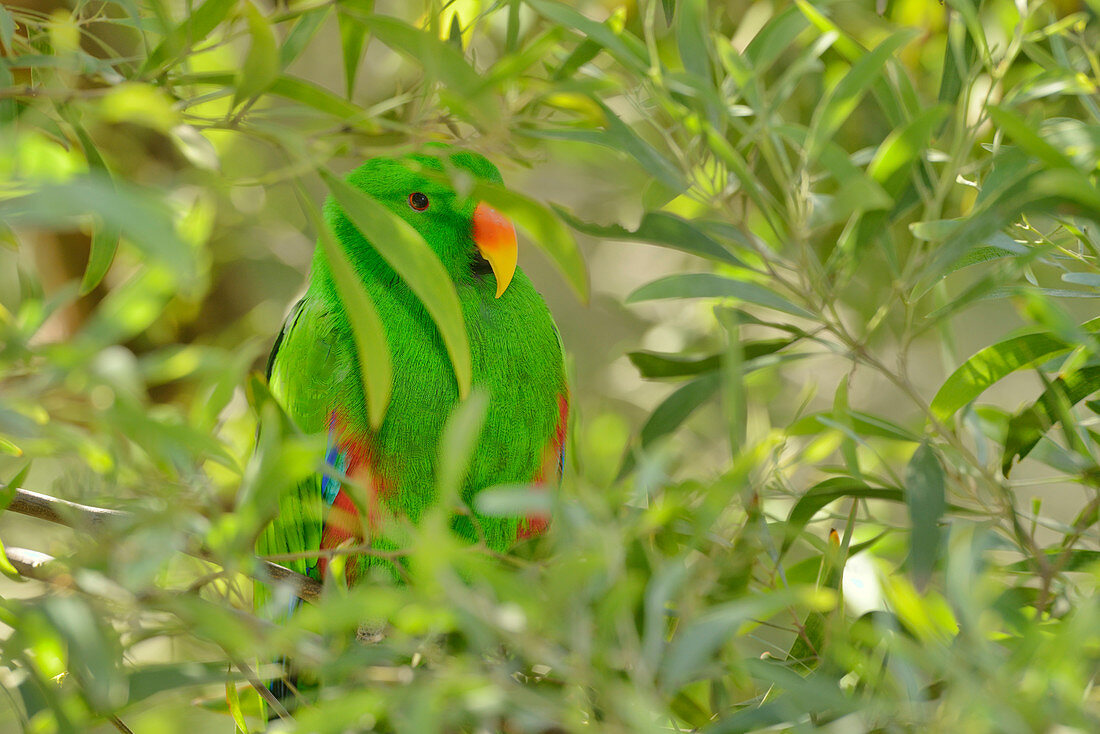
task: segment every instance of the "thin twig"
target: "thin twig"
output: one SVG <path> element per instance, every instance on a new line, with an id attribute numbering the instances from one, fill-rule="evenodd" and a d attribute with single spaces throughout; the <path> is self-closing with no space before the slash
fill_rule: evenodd
<path id="1" fill-rule="evenodd" d="M 14 512 L 72 528 L 83 528 L 94 534 L 101 533 L 110 524 L 119 524 L 134 517 L 128 512 L 94 507 L 56 498 L 21 488 L 17 488 L 7 509 Z M 305 601 L 314 601 L 320 596 L 322 586 L 319 582 L 285 567 L 263 559 L 255 558 L 258 573 L 248 575 L 261 581 L 287 584 L 293 587 L 294 594 Z M 211 563 L 221 565 L 207 549 L 201 547 L 196 550 L 186 550 L 187 554 Z"/>

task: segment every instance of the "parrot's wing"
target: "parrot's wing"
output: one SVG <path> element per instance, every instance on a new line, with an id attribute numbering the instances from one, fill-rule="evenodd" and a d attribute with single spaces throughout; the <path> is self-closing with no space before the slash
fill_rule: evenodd
<path id="1" fill-rule="evenodd" d="M 332 409 L 333 384 L 340 370 L 339 353 L 333 337 L 331 312 L 326 306 L 311 299 L 302 299 L 292 310 L 273 348 L 268 365 L 268 377 L 271 391 L 303 432 L 317 433 L 327 430 Z M 279 514 L 257 539 L 256 550 L 259 555 L 292 554 L 317 551 L 321 546 L 325 507 L 324 497 L 325 479 L 316 473 L 279 497 Z M 296 572 L 320 579 L 316 557 L 278 561 Z M 258 585 L 256 606 L 259 610 L 266 601 L 266 590 Z M 338 457 L 326 457 L 338 469 Z"/>

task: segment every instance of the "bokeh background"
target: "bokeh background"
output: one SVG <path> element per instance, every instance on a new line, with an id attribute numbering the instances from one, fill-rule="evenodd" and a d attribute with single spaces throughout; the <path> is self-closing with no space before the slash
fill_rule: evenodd
<path id="1" fill-rule="evenodd" d="M 80 2 L 5 2 L 0 21 L 0 481 L 68 499 L 136 512 L 137 520 L 103 538 L 4 513 L 0 540 L 65 559 L 66 584 L 4 580 L 1 726 L 34 731 L 116 731 L 115 714 L 135 731 L 260 730 L 262 717 L 235 661 L 301 648 L 308 633 L 322 633 L 331 697 L 286 728 L 305 731 L 748 731 L 759 725 L 794 731 L 1090 731 L 1098 715 L 1091 690 L 1100 633 L 1094 599 L 1096 460 L 1091 396 L 1097 287 L 1095 173 L 1100 154 L 1096 5 L 1072 2 L 812 2 L 597 1 Z M 342 174 L 370 156 L 403 153 L 440 139 L 483 152 L 534 206 L 520 222 L 520 262 L 548 303 L 566 344 L 574 408 L 561 510 L 552 537 L 520 551 L 514 575 L 488 570 L 470 549 L 439 551 L 459 569 L 443 581 L 329 599 L 333 625 L 302 621 L 293 637 L 237 624 L 225 609 L 250 610 L 250 541 L 259 525 L 247 502 L 270 466 L 312 467 L 316 445 L 292 435 L 275 458 L 254 453 L 259 414 L 252 380 L 305 281 L 317 235 L 304 208 L 327 196 L 319 167 Z M 1043 391 L 1078 375 L 1074 397 L 1037 417 L 1044 436 L 1016 467 L 1001 461 Z M 340 639 L 356 626 L 346 599 L 397 625 L 378 651 L 349 651 Z M 951 383 L 960 363 L 1022 329 L 1057 340 L 1049 351 L 997 352 Z M 686 279 L 667 286 L 668 298 L 631 295 L 653 281 L 686 273 L 713 273 L 731 285 L 716 292 Z M 179 553 L 201 537 L 227 572 Z M 961 397 L 946 414 L 932 401 L 950 391 Z M 517 608 L 526 616 L 526 636 L 507 626 Z M 488 579 L 464 596 L 471 567 Z M 655 213 L 672 231 L 644 226 Z"/>

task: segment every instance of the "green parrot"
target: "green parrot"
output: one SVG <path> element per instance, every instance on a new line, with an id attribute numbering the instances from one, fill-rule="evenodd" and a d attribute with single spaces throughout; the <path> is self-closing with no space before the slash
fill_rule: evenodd
<path id="1" fill-rule="evenodd" d="M 459 399 L 459 389 L 444 342 L 434 322 L 417 297 L 330 197 L 324 205 L 324 218 L 377 309 L 391 353 L 393 371 L 392 398 L 379 429 L 370 428 L 358 355 L 348 317 L 338 296 L 324 248 L 317 247 L 306 294 L 289 315 L 268 361 L 270 390 L 303 432 L 328 434 L 327 465 L 369 489 L 365 518 L 340 482 L 328 474 L 316 476 L 280 497 L 277 517 L 257 539 L 259 555 L 325 550 L 350 542 L 390 550 L 397 545 L 380 519 L 389 512 L 415 523 L 435 500 L 435 467 L 441 431 Z M 472 358 L 472 385 L 488 393 L 487 415 L 461 493 L 470 513 L 454 515 L 451 525 L 458 535 L 500 551 L 547 528 L 548 517 L 487 517 L 474 512 L 472 499 L 480 490 L 502 483 L 552 484 L 560 481 L 569 402 L 560 338 L 549 310 L 523 271 L 517 268 L 516 232 L 510 221 L 486 204 L 463 197 L 443 182 L 445 169 L 462 169 L 477 179 L 498 185 L 503 181 L 496 167 L 481 155 L 439 145 L 429 153 L 371 159 L 347 176 L 347 182 L 373 197 L 416 229 L 439 258 L 453 283 L 460 301 Z M 385 564 L 375 556 L 349 556 L 344 571 L 350 584 L 362 577 L 372 564 Z M 327 557 L 289 563 L 293 569 L 321 581 L 329 570 Z M 256 595 L 259 607 L 269 598 L 262 586 Z"/>

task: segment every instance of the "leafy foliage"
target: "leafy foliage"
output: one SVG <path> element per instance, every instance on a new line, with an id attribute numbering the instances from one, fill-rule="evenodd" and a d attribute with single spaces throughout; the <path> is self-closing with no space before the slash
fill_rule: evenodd
<path id="1" fill-rule="evenodd" d="M 1097 4 L 993 0 L 855 2 L 654 0 L 565 3 L 537 0 L 388 3 L 363 0 L 27 3 L 0 5 L 0 482 L 74 500 L 129 511 L 113 521 L 48 530 L 37 520 L 3 514 L 4 574 L 33 573 L 52 582 L 3 580 L 0 723 L 29 732 L 231 730 L 319 731 L 809 731 L 1097 731 L 1100 605 L 1096 604 L 1100 357 L 1097 329 L 1100 126 Z M 576 366 L 572 439 L 550 534 L 498 558 L 447 533 L 485 397 L 473 386 L 439 449 L 443 503 L 407 535 L 408 579 L 343 588 L 338 582 L 279 625 L 252 613 L 253 539 L 272 514 L 279 489 L 320 468 L 324 442 L 290 425 L 256 374 L 316 243 L 332 248 L 317 211 L 327 192 L 346 199 L 358 226 L 393 232 L 394 224 L 331 176 L 372 155 L 407 151 L 440 139 L 482 150 L 502 166 L 512 188 L 472 191 L 513 217 L 528 236 L 524 263 L 548 296 Z M 389 257 L 437 320 L 465 391 L 471 369 L 456 302 L 413 241 L 396 231 Z M 263 703 L 259 692 L 285 655 L 323 682 L 324 696 L 286 714 Z M 340 286 L 364 354 L 380 341 L 370 301 L 346 268 Z M 512 513 L 544 506 L 546 495 L 504 486 L 482 496 L 485 511 Z M 388 399 L 389 362 L 380 357 L 363 376 L 376 422 Z M 58 557 L 36 566 L 22 545 Z M 385 631 L 370 645 L 356 639 L 367 628 Z"/>

